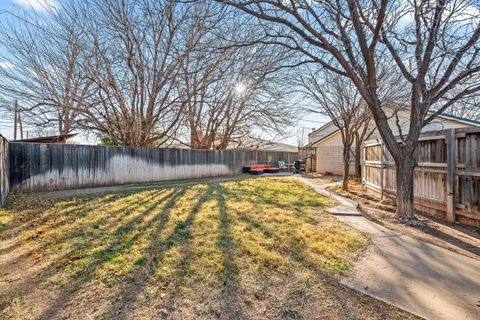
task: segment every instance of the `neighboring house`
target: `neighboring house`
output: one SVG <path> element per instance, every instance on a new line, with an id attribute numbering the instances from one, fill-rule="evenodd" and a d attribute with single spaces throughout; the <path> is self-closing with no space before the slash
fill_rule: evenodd
<path id="1" fill-rule="evenodd" d="M 322 174 L 327 173 L 338 175 L 343 174 L 343 145 L 340 130 L 331 122 L 310 133 L 308 137 L 308 144 L 306 148 L 314 149 L 315 157 L 315 171 Z M 439 116 L 423 129 L 423 132 L 441 130 L 453 128 L 474 127 L 480 126 L 480 122 L 464 118 L 454 116 L 445 114 Z M 397 113 L 400 126 L 403 134 L 408 133 L 409 123 L 409 112 L 404 108 Z M 397 117 L 390 117 L 390 125 L 395 135 L 399 135 L 396 123 Z M 367 140 L 380 138 L 378 130 L 375 130 Z M 350 172 L 354 175 L 354 160 L 352 155 Z"/>
<path id="2" fill-rule="evenodd" d="M 23 139 L 11 141 L 12 142 L 19 142 L 32 143 L 53 144 L 51 143 L 60 144 L 64 144 L 69 140 L 78 134 L 61 134 L 63 135 L 48 136 L 32 138 L 27 139 Z"/>
<path id="3" fill-rule="evenodd" d="M 298 152 L 298 147 L 296 146 L 278 142 L 264 141 L 264 143 L 260 145 L 255 148 L 256 149 L 264 151 L 286 152 Z"/>
<path id="4" fill-rule="evenodd" d="M 298 147 L 284 143 L 272 141 L 256 137 L 246 136 L 239 140 L 233 141 L 228 145 L 227 149 L 252 150 L 266 151 L 279 152 L 298 152 Z"/>
<path id="5" fill-rule="evenodd" d="M 257 150 L 262 151 L 283 152 L 298 152 L 298 148 L 299 147 L 283 143 L 270 141 L 261 139 L 256 139 L 248 138 L 243 141 L 240 147 L 237 143 L 233 143 L 228 146 L 228 150 Z M 189 149 L 188 145 L 177 143 L 168 147 L 170 148 L 174 148 Z"/>

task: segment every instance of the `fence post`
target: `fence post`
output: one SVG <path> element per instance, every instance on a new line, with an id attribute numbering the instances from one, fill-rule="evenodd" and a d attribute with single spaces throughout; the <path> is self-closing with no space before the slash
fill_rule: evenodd
<path id="1" fill-rule="evenodd" d="M 384 198 L 384 145 L 383 140 L 381 140 L 380 147 L 380 186 L 381 200 L 385 199 Z"/>
<path id="2" fill-rule="evenodd" d="M 455 129 L 448 129 L 446 135 L 447 157 L 447 213 L 446 217 L 448 222 L 455 222 L 455 188 L 456 166 L 456 142 Z"/>
<path id="3" fill-rule="evenodd" d="M 365 183 L 365 143 L 362 143 L 361 152 L 361 180 L 362 184 Z"/>
<path id="4" fill-rule="evenodd" d="M 0 205 L 2 205 L 6 199 L 8 195 L 10 187 L 10 173 L 9 144 L 8 140 L 1 135 L 0 136 Z"/>

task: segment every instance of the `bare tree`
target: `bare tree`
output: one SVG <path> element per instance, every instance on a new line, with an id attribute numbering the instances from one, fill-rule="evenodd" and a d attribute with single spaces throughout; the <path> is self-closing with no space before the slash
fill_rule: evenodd
<path id="1" fill-rule="evenodd" d="M 244 43 L 248 39 L 256 38 L 255 25 L 246 23 L 245 19 L 240 21 L 234 17 L 229 16 L 227 11 L 207 19 L 192 19 L 196 33 L 194 37 L 196 41 L 195 47 L 187 53 L 182 61 L 181 81 L 185 89 L 185 124 L 188 132 L 186 141 L 181 141 L 186 145 L 198 149 L 218 149 L 251 147 L 261 141 L 255 134 L 282 134 L 291 122 L 292 108 L 286 108 L 286 98 L 289 92 L 284 81 L 279 81 L 284 71 L 277 71 L 290 56 L 285 50 L 272 52 L 268 46 L 260 44 L 253 46 L 231 45 Z M 203 17 L 205 14 L 197 14 L 196 17 Z M 204 9 L 213 10 L 207 6 L 200 9 Z"/>
<path id="2" fill-rule="evenodd" d="M 256 54 L 249 54 L 250 50 L 242 49 L 230 49 L 217 57 L 209 55 L 207 60 L 208 67 L 195 69 L 200 72 L 184 72 L 187 86 L 187 104 L 186 123 L 190 132 L 190 147 L 195 148 L 210 148 L 221 149 L 247 146 L 254 138 L 254 130 L 262 131 L 263 135 L 269 132 L 273 134 L 281 132 L 291 123 L 291 108 L 287 108 L 285 98 L 287 91 L 284 85 L 278 81 L 278 74 L 269 74 L 270 70 L 274 68 L 276 58 L 265 54 L 266 47 L 257 48 Z M 196 60 L 194 64 L 207 62 Z"/>
<path id="3" fill-rule="evenodd" d="M 474 95 L 480 90 L 479 79 L 480 66 L 479 51 L 480 24 L 478 20 L 478 4 L 467 0 L 397 1 L 379 0 L 313 1 L 309 0 L 289 1 L 276 1 L 262 0 L 240 1 L 218 0 L 223 3 L 236 7 L 264 22 L 265 38 L 263 42 L 283 46 L 302 53 L 308 61 L 312 61 L 333 72 L 351 79 L 370 110 L 380 134 L 395 161 L 397 186 L 397 217 L 406 222 L 414 221 L 413 173 L 417 162 L 412 157 L 423 127 L 456 102 Z M 407 81 L 410 94 L 410 124 L 407 132 L 399 127 L 401 143 L 398 143 L 378 94 L 378 62 L 391 62 Z"/>
<path id="4" fill-rule="evenodd" d="M 6 50 L 2 60 L 9 61 L 0 65 L 0 85 L 1 97 L 5 104 L 18 98 L 25 123 L 40 127 L 50 128 L 55 122 L 59 133 L 68 133 L 78 128 L 93 132 L 98 136 L 108 138 L 113 144 L 143 146 L 160 145 L 173 135 L 182 118 L 182 89 L 178 81 L 182 56 L 190 49 L 192 31 L 185 28 L 190 12 L 190 5 L 178 4 L 172 1 L 91 1 L 78 2 L 58 2 L 56 6 L 40 13 L 30 13 L 2 21 L 0 43 Z"/>
<path id="5" fill-rule="evenodd" d="M 454 105 L 447 109 L 447 113 L 457 116 L 476 121 L 480 121 L 480 97 L 472 97 L 472 98 L 461 102 Z"/>
<path id="6" fill-rule="evenodd" d="M 364 103 L 358 91 L 348 78 L 343 77 L 339 77 L 335 74 L 319 69 L 305 68 L 301 69 L 300 84 L 300 90 L 316 104 L 307 111 L 321 114 L 329 117 L 334 125 L 340 130 L 343 147 L 343 189 L 348 190 L 351 160 L 353 145 L 357 146 L 356 140 L 363 143 L 368 133 L 372 133 L 372 128 L 370 125 L 371 116 L 370 112 Z"/>
<path id="7" fill-rule="evenodd" d="M 50 129 L 55 128 L 59 135 L 73 132 L 77 127 L 77 121 L 79 114 L 79 102 L 89 97 L 90 93 L 91 81 L 84 78 L 82 65 L 84 61 L 82 40 L 85 36 L 81 30 L 77 28 L 77 17 L 71 15 L 66 11 L 51 8 L 40 15 L 34 12 L 14 16 L 10 15 L 2 17 L 0 25 L 0 45 L 3 49 L 0 58 L 4 62 L 0 67 L 0 98 L 10 113 L 14 112 L 7 106 L 13 106 L 13 101 L 18 100 L 19 109 L 25 124 L 41 129 Z"/>
<path id="8" fill-rule="evenodd" d="M 254 48 L 231 46 L 233 37 L 248 37 L 252 27 L 245 19 L 226 19 L 224 7 L 213 1 L 184 2 L 178 1 L 108 1 L 89 0 L 80 2 L 59 1 L 58 6 L 41 13 L 16 17 L 4 24 L 2 43 L 9 53 L 10 66 L 3 65 L 0 86 L 5 101 L 16 99 L 20 101 L 22 115 L 34 125 L 49 127 L 56 122 L 59 133 L 67 133 L 77 128 L 91 132 L 115 145 L 149 146 L 162 146 L 181 137 L 181 128 L 189 130 L 189 145 L 196 148 L 224 148 L 243 145 L 246 137 L 255 135 L 254 131 L 275 134 L 284 131 L 291 119 L 282 98 L 286 93 L 274 72 L 285 51 L 269 53 L 266 45 L 259 45 Z"/>
<path id="9" fill-rule="evenodd" d="M 182 88 L 179 79 L 182 61 L 191 48 L 193 31 L 185 27 L 190 15 L 190 6 L 168 1 L 110 1 L 95 1 L 85 2 L 82 7 L 75 8 L 83 17 L 88 35 L 88 48 L 91 58 L 85 66 L 86 77 L 93 82 L 94 95 L 83 104 L 81 111 L 81 124 L 83 128 L 96 132 L 100 136 L 107 137 L 113 144 L 137 146 L 161 146 L 174 134 L 182 118 L 184 107 Z"/>
<path id="10" fill-rule="evenodd" d="M 356 179 L 361 177 L 361 151 L 362 145 L 376 130 L 371 114 L 353 83 L 346 77 L 342 77 L 333 72 L 320 68 L 314 64 L 307 64 L 297 70 L 296 81 L 300 92 L 304 93 L 305 97 L 314 101 L 306 108 L 306 112 L 320 113 L 332 119 L 335 126 L 341 130 L 343 135 L 347 134 L 350 136 L 341 139 L 349 145 L 344 148 L 344 158 L 345 160 L 350 149 L 355 161 L 354 166 Z M 390 112 L 389 119 L 397 115 L 395 107 L 405 99 L 405 82 L 398 73 L 392 72 L 392 66 L 384 63 L 380 68 L 378 95 L 385 106 L 393 107 L 394 112 Z M 348 179 L 348 173 L 345 178 Z"/>

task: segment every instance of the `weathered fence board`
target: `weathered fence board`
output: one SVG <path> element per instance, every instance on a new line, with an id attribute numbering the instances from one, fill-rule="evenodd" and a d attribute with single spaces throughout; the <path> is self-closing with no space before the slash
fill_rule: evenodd
<path id="1" fill-rule="evenodd" d="M 414 191 L 416 207 L 419 211 L 439 216 L 450 221 L 456 221 L 480 227 L 480 128 L 454 129 L 428 133 L 422 136 L 417 146 L 414 156 L 418 163 L 414 176 Z M 362 168 L 362 179 L 369 192 L 380 197 L 384 194 L 394 196 L 396 191 L 396 181 L 394 161 L 387 149 L 383 148 L 384 156 L 382 161 L 382 141 L 369 141 L 364 144 L 362 153 L 364 156 Z"/>
<path id="2" fill-rule="evenodd" d="M 3 204 L 8 194 L 9 190 L 9 163 L 8 159 L 9 153 L 9 143 L 4 137 L 0 135 L 0 204 Z"/>
<path id="3" fill-rule="evenodd" d="M 119 147 L 48 144 L 10 143 L 10 185 L 13 190 L 17 190 L 30 192 L 37 191 L 49 191 L 122 184 L 222 176 L 240 172 L 242 166 L 260 163 L 267 163 L 278 165 L 278 161 L 292 162 L 298 159 L 298 153 L 259 151 L 230 151 L 208 150 L 174 149 Z"/>

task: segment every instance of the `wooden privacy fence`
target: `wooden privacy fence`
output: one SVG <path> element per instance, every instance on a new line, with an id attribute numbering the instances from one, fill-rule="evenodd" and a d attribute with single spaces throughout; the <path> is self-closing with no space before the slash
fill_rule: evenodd
<path id="1" fill-rule="evenodd" d="M 453 129 L 431 132 L 422 135 L 420 139 L 414 156 L 418 163 L 414 176 L 414 185 L 415 207 L 422 212 L 439 216 L 451 222 L 456 221 L 480 227 L 480 128 Z M 368 192 L 381 198 L 385 196 L 393 197 L 396 192 L 396 181 L 394 160 L 381 140 L 366 141 L 362 150 L 362 181 L 366 187 Z"/>
<path id="2" fill-rule="evenodd" d="M 8 194 L 9 190 L 9 169 L 8 165 L 9 165 L 8 159 L 9 153 L 9 143 L 4 137 L 0 135 L 0 205 L 4 202 Z"/>
<path id="3" fill-rule="evenodd" d="M 90 187 L 134 183 L 210 177 L 239 173 L 243 166 L 261 163 L 268 163 L 276 166 L 280 160 L 288 163 L 297 160 L 299 153 L 285 152 L 255 151 L 232 151 L 148 148 L 97 146 L 50 144 L 10 143 L 10 189 L 29 192 L 61 190 Z"/>

